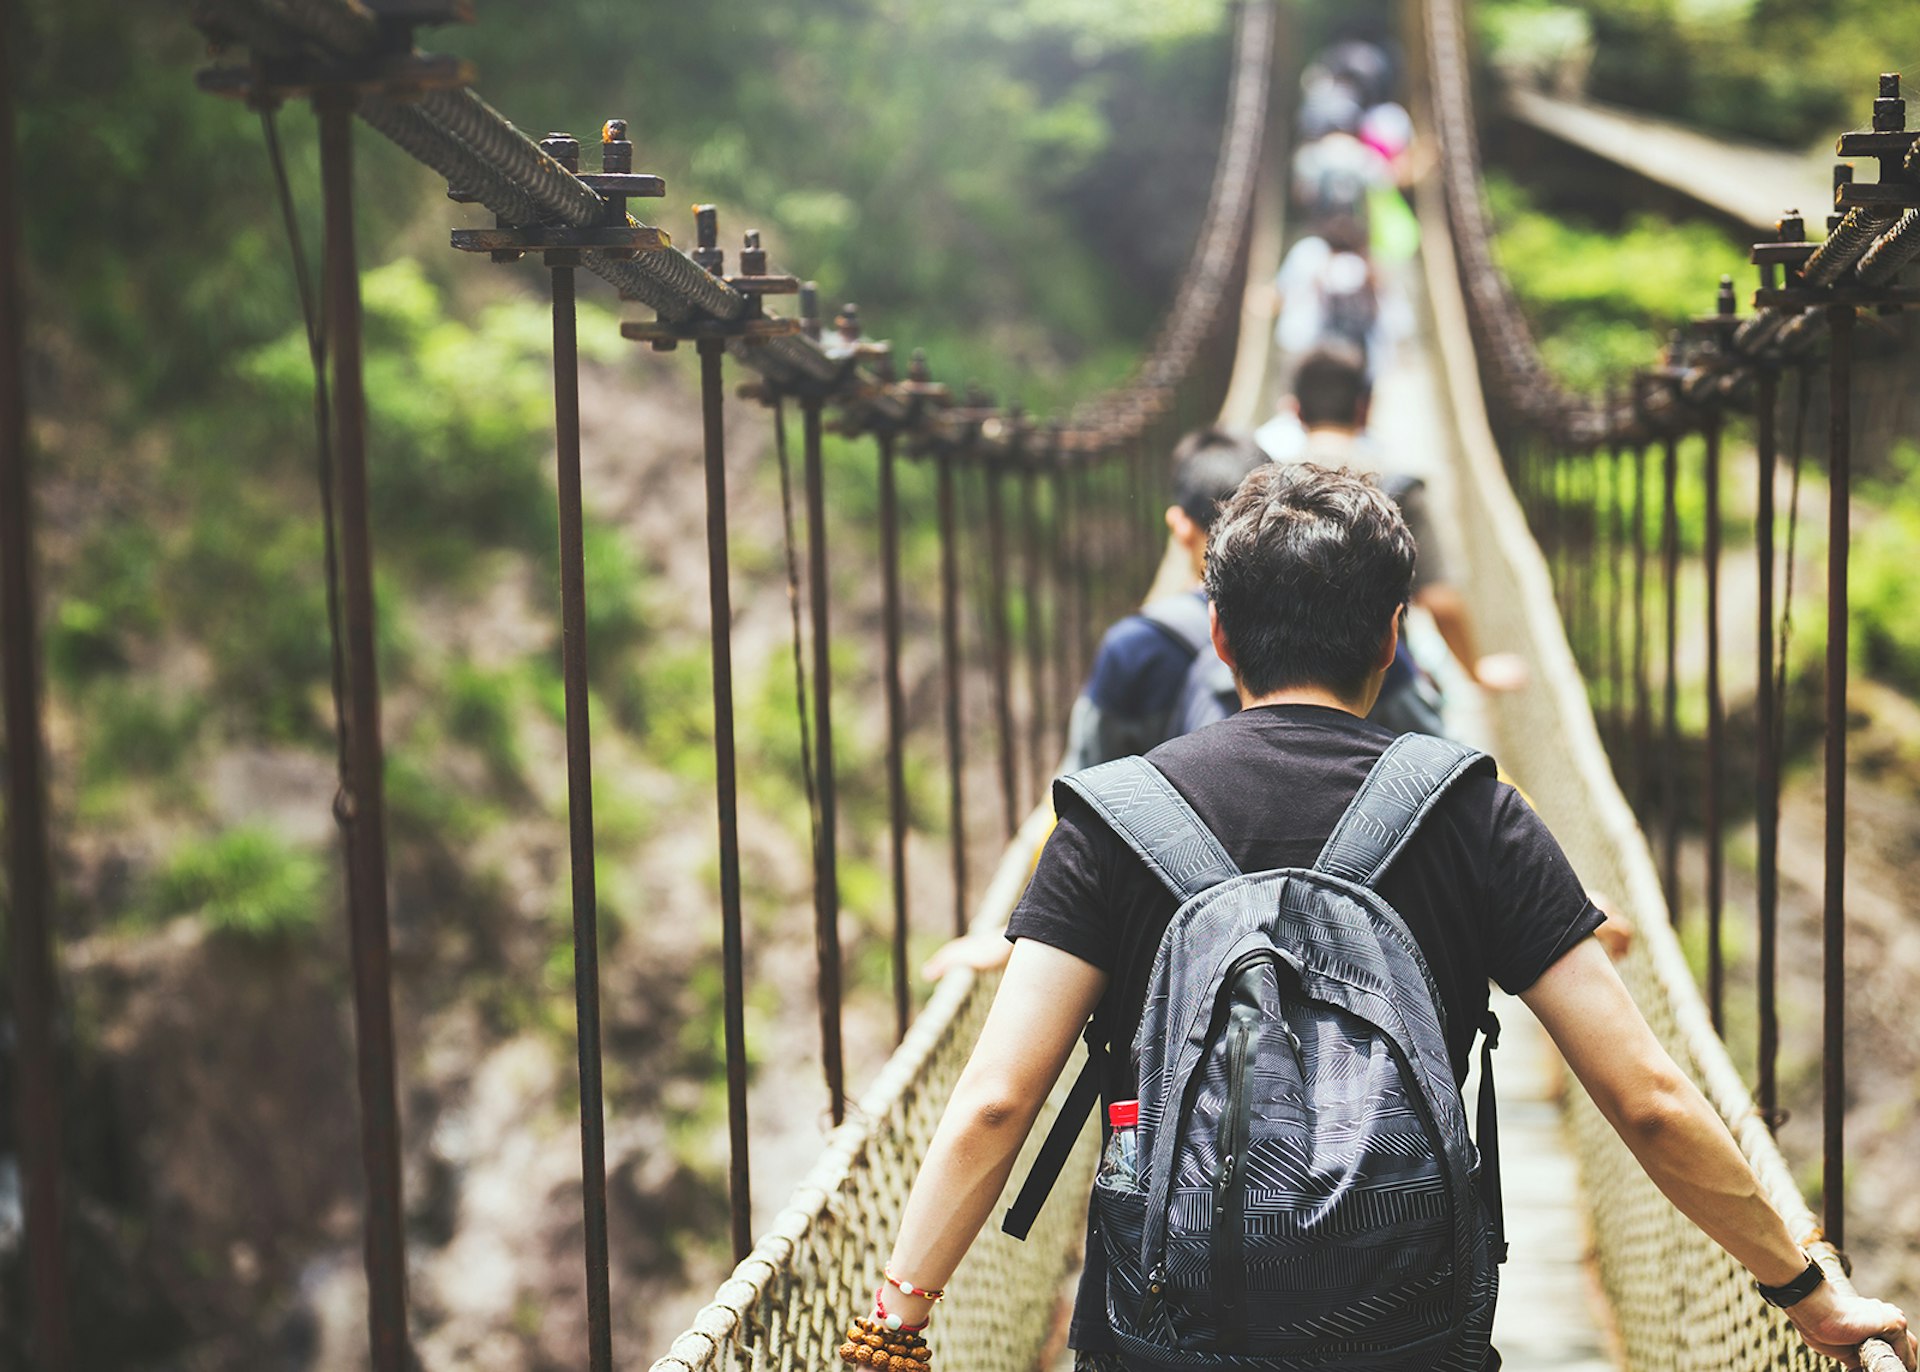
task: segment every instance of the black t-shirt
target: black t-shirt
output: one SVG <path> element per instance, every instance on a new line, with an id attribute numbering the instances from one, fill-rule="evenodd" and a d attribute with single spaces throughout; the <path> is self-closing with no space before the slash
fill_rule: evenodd
<path id="1" fill-rule="evenodd" d="M 1421 946 L 1441 995 L 1455 1079 L 1463 1081 L 1472 1044 L 1487 1005 L 1489 978 L 1517 994 L 1603 921 L 1556 841 L 1513 786 L 1474 774 L 1454 784 L 1376 885 Z M 1148 756 L 1201 817 L 1243 872 L 1310 866 L 1369 771 L 1393 738 L 1386 730 L 1337 709 L 1307 705 L 1256 707 L 1154 749 Z M 1032 938 L 1070 953 L 1106 971 L 1111 980 L 1096 1016 L 1116 1055 L 1107 1094 L 1130 1095 L 1130 1051 L 1155 953 L 1178 901 L 1083 800 L 1060 787 L 1060 820 L 1008 925 L 1008 939 Z M 1072 1339 L 1075 1348 L 1105 1351 L 1113 1347 L 1104 1316 L 1104 1263 L 1100 1244 L 1090 1232 Z"/>

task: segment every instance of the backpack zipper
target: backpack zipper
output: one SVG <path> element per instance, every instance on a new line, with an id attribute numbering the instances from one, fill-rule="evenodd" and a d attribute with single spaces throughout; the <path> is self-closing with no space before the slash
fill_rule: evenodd
<path id="1" fill-rule="evenodd" d="M 1215 1207 L 1214 1255 L 1224 1328 L 1225 1352 L 1240 1352 L 1247 1339 L 1245 1293 L 1245 1166 L 1250 1137 L 1250 1108 L 1247 1070 L 1260 1026 L 1259 1006 L 1235 999 L 1227 1032 L 1227 1101 L 1221 1125 L 1222 1164 Z"/>

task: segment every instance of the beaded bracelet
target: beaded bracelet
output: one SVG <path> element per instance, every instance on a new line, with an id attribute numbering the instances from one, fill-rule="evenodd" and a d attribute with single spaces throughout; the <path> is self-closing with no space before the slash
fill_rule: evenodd
<path id="1" fill-rule="evenodd" d="M 931 1289 L 915 1287 L 912 1283 L 896 1277 L 888 1270 L 883 1269 L 883 1281 L 906 1295 L 924 1298 L 937 1303 L 945 1298 L 945 1289 Z"/>
<path id="2" fill-rule="evenodd" d="M 849 1324 L 846 1340 L 837 1349 L 841 1361 L 848 1367 L 873 1368 L 880 1372 L 930 1372 L 931 1355 L 923 1334 L 903 1329 L 892 1329 L 872 1318 L 857 1318 Z"/>

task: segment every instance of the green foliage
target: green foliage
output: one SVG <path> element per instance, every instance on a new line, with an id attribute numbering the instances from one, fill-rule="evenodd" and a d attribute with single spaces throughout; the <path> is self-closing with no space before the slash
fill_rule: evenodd
<path id="1" fill-rule="evenodd" d="M 1710 309 L 1721 277 L 1746 261 L 1747 249 L 1727 234 L 1697 221 L 1676 223 L 1651 214 L 1635 214 L 1621 231 L 1599 228 L 1547 212 L 1508 177 L 1488 176 L 1486 196 L 1493 211 L 1498 259 L 1540 337 L 1541 353 L 1563 381 L 1576 390 L 1591 392 L 1654 360 L 1655 341 L 1665 332 Z"/>
<path id="2" fill-rule="evenodd" d="M 518 785 L 524 767 L 519 738 L 517 710 L 521 694 L 519 677 L 515 673 L 487 670 L 467 662 L 456 662 L 449 668 L 444 685 L 444 722 L 450 737 L 474 749 L 483 757 L 496 784 Z"/>
<path id="3" fill-rule="evenodd" d="M 1860 667 L 1910 696 L 1920 696 L 1920 616 L 1915 613 L 1914 549 L 1920 546 L 1920 447 L 1905 441 L 1893 447 L 1887 477 L 1861 482 L 1855 497 L 1861 526 L 1853 539 L 1849 591 L 1853 654 Z"/>
<path id="4" fill-rule="evenodd" d="M 1837 127 L 1861 127 L 1867 115 L 1878 71 L 1899 69 L 1912 52 L 1911 13 L 1869 0 L 1827 0 L 1815 5 L 1792 5 L 1783 0 L 1494 0 L 1478 8 L 1481 30 L 1510 64 L 1525 68 L 1559 37 L 1562 57 L 1570 21 L 1580 21 L 1589 36 L 1576 61 L 1583 69 L 1590 63 L 1590 86 L 1595 97 L 1649 110 L 1730 135 L 1803 147 L 1830 139 Z"/>
<path id="5" fill-rule="evenodd" d="M 509 300 L 485 306 L 471 323 L 449 313 L 449 302 L 413 258 L 402 258 L 364 274 L 362 286 L 366 328 L 365 376 L 369 431 L 377 436 L 377 453 L 369 465 L 374 513 L 382 546 L 432 575 L 453 576 L 472 568 L 474 553 L 494 546 L 543 551 L 554 543 L 553 499 L 542 461 L 552 412 L 547 311 L 531 300 Z M 253 385 L 260 414 L 297 420 L 310 409 L 313 384 L 304 331 L 295 328 L 241 360 L 240 375 Z"/>
<path id="6" fill-rule="evenodd" d="M 312 853 L 296 848 L 268 829 L 244 826 L 182 843 L 153 882 L 150 911 L 156 918 L 196 912 L 211 931 L 258 940 L 272 940 L 304 934 L 315 925 L 325 885 L 322 863 Z"/>
<path id="7" fill-rule="evenodd" d="M 122 776 L 166 777 L 181 767 L 197 742 L 207 714 L 204 700 L 174 697 L 148 683 L 109 678 L 87 696 L 87 711 L 92 727 L 85 742 L 81 776 L 86 783 L 100 783 Z"/>
<path id="8" fill-rule="evenodd" d="M 928 348 L 939 374 L 1017 387 L 1116 338 L 1138 339 L 1157 317 L 1198 222 L 1145 227 L 1131 211 L 1146 180 L 1163 203 L 1201 204 L 1217 131 L 1226 45 L 1223 0 L 1104 4 L 1067 0 L 1019 6 L 934 6 L 875 0 L 792 6 L 717 0 L 698 6 L 548 6 L 436 38 L 477 58 L 490 100 L 541 125 L 587 134 L 609 115 L 633 115 L 642 164 L 669 177 L 676 201 L 720 202 L 724 243 L 747 224 L 763 228 L 776 259 L 821 282 L 828 300 L 859 299 L 875 332 Z M 933 347 L 933 330 L 982 342 L 977 362 Z M 684 226 L 666 206 L 642 212 L 684 237 Z M 644 93 L 644 112 L 626 106 Z"/>

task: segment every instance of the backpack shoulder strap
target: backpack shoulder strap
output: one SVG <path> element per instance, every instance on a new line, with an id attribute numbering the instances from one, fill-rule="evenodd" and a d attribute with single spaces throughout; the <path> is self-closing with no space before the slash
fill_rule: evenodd
<path id="1" fill-rule="evenodd" d="M 1190 656 L 1199 654 L 1211 641 L 1211 621 L 1207 601 L 1198 594 L 1182 592 L 1159 598 L 1143 606 L 1139 613 L 1142 618 L 1181 645 Z"/>
<path id="2" fill-rule="evenodd" d="M 1085 799 L 1108 826 L 1145 862 L 1149 869 L 1183 902 L 1240 872 L 1219 841 L 1159 769 L 1142 757 L 1129 755 L 1058 780 L 1057 785 Z"/>
<path id="3" fill-rule="evenodd" d="M 1480 751 L 1429 734 L 1405 734 L 1394 740 L 1374 766 L 1327 841 L 1314 865 L 1316 870 L 1370 887 L 1378 880 L 1441 797 L 1459 779 L 1477 770 L 1491 771 L 1492 759 Z"/>

